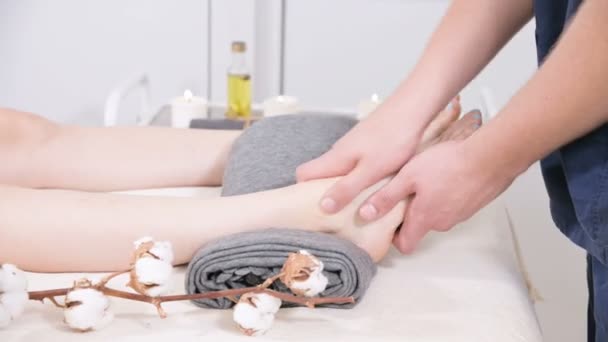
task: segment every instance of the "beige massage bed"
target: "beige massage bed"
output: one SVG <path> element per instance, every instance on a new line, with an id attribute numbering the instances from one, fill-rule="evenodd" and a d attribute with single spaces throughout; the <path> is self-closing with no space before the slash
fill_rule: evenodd
<path id="1" fill-rule="evenodd" d="M 170 303 L 164 306 L 170 317 L 161 320 L 152 305 L 112 298 L 112 310 L 116 316 L 113 322 L 103 330 L 83 334 L 70 331 L 62 322 L 62 312 L 49 304 L 29 302 L 26 313 L 5 330 L 0 330 L 0 342 L 35 341 L 173 341 L 177 342 L 198 341 L 394 341 L 422 342 L 439 341 L 537 342 L 542 340 L 532 303 L 517 257 L 506 211 L 499 199 L 471 219 L 447 233 L 429 235 L 416 253 L 410 256 L 402 256 L 394 251 L 379 265 L 379 270 L 367 294 L 356 308 L 351 310 L 297 308 L 280 310 L 272 330 L 262 337 L 248 337 L 241 334 L 232 322 L 231 311 L 217 311 L 196 307 L 188 302 Z M 30 291 L 70 286 L 81 274 L 29 274 Z M 218 188 L 187 188 L 144 191 L 140 194 L 148 193 L 183 196 L 219 196 Z M 183 266 L 174 277 L 176 293 L 183 293 Z M 125 278 L 118 278 L 109 284 L 124 288 Z"/>

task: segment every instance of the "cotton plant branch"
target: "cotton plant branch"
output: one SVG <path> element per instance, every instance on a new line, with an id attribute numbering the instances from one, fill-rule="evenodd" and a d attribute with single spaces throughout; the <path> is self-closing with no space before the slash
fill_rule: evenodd
<path id="1" fill-rule="evenodd" d="M 297 296 L 277 291 L 267 288 L 280 277 L 272 277 L 273 282 L 263 284 L 258 286 L 227 290 L 213 291 L 203 293 L 163 296 L 155 297 L 114 289 L 107 286 L 106 283 L 100 283 L 92 286 L 97 290 L 108 296 L 124 299 L 148 303 L 157 307 L 161 318 L 167 317 L 162 310 L 161 303 L 177 301 L 187 301 L 204 299 L 229 298 L 242 295 L 248 293 L 264 293 L 277 298 L 283 301 L 305 306 L 310 308 L 314 308 L 318 305 L 329 304 L 334 304 L 355 303 L 354 297 L 312 297 L 312 298 Z M 44 301 L 44 299 L 48 299 L 61 309 L 65 306 L 57 303 L 55 297 L 65 296 L 72 288 L 61 288 L 41 291 L 28 291 L 29 299 L 35 301 Z M 131 271 L 126 271 L 116 274 L 119 275 L 130 272 Z"/>
<path id="2" fill-rule="evenodd" d="M 44 299 L 47 299 L 58 308 L 65 308 L 65 305 L 57 302 L 56 297 L 65 296 L 69 292 L 70 288 L 62 288 L 58 289 L 54 289 L 41 291 L 32 291 L 28 292 L 28 299 L 31 300 L 44 302 Z M 112 279 L 116 277 L 130 272 L 130 270 L 125 271 L 121 271 L 112 273 L 106 276 L 100 280 L 96 287 L 99 289 L 104 288 L 107 283 Z"/>
<path id="3" fill-rule="evenodd" d="M 266 279 L 262 284 L 245 288 L 214 291 L 192 294 L 168 295 L 170 288 L 169 284 L 173 269 L 173 252 L 170 242 L 157 242 L 150 238 L 144 238 L 135 242 L 131 266 L 128 270 L 111 273 L 95 282 L 85 278 L 76 280 L 71 288 L 62 288 L 27 292 L 27 281 L 24 273 L 15 266 L 8 264 L 0 265 L 0 328 L 4 327 L 21 314 L 27 300 L 42 301 L 47 299 L 53 304 L 64 311 L 64 320 L 72 329 L 83 332 L 100 329 L 106 326 L 114 317 L 110 310 L 110 297 L 153 304 L 161 318 L 166 318 L 167 314 L 161 305 L 166 302 L 226 298 L 234 302 L 233 318 L 242 332 L 248 335 L 259 335 L 265 333 L 272 325 L 276 313 L 284 301 L 311 308 L 324 304 L 342 304 L 355 302 L 354 297 L 317 297 L 326 288 L 328 281 L 323 274 L 324 263 L 306 251 L 290 253 L 279 273 Z M 115 289 L 108 285 L 111 280 L 125 274 L 129 276 L 128 287 L 134 292 Z M 272 284 L 279 280 L 287 286 L 293 294 L 275 291 L 269 288 Z M 60 303 L 56 297 L 65 297 L 64 304 Z M 3 304 L 4 298 L 6 303 L 18 303 L 10 306 Z"/>

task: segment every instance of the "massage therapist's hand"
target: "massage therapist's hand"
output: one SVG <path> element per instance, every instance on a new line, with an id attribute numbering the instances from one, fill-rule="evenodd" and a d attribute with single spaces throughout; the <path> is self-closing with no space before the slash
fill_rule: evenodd
<path id="1" fill-rule="evenodd" d="M 457 224 L 467 219 L 495 198 L 507 188 L 515 177 L 517 173 L 505 171 L 508 168 L 500 167 L 500 162 L 492 160 L 497 154 L 487 157 L 471 148 L 467 141 L 449 141 L 432 147 L 415 157 L 405 165 L 390 183 L 372 196 L 368 201 L 376 207 L 381 215 L 391 209 L 396 202 L 409 196 L 410 200 L 405 213 L 402 228 L 395 234 L 394 245 L 403 253 L 410 253 L 429 230 L 447 231 Z"/>
<path id="2" fill-rule="evenodd" d="M 338 212 L 365 189 L 399 170 L 414 154 L 422 135 L 425 124 L 414 125 L 405 121 L 407 117 L 394 110 L 386 111 L 386 103 L 360 123 L 334 144 L 332 149 L 318 158 L 300 166 L 297 171 L 297 178 L 299 182 L 316 179 L 345 176 L 328 190 L 320 202 L 321 208 L 329 214 Z"/>

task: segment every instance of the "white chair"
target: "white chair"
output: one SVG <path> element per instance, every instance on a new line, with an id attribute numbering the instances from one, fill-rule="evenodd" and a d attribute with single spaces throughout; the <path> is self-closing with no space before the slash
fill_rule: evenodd
<path id="1" fill-rule="evenodd" d="M 112 90 L 106 100 L 104 111 L 104 126 L 117 126 L 119 115 L 119 109 L 124 98 L 136 91 L 139 91 L 141 98 L 141 103 L 139 112 L 136 117 L 136 125 L 147 125 L 152 118 L 152 115 L 150 103 L 150 84 L 148 76 L 145 72 L 136 76 L 126 79 Z"/>

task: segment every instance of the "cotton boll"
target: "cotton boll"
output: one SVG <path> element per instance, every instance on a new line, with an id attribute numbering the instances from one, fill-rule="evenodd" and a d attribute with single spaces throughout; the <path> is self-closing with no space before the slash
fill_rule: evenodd
<path id="1" fill-rule="evenodd" d="M 298 295 L 310 297 L 317 296 L 325 290 L 328 284 L 328 280 L 323 273 L 324 265 L 320 260 L 305 250 L 302 250 L 297 253 L 290 253 L 286 261 L 283 266 L 281 280 L 292 292 Z"/>
<path id="2" fill-rule="evenodd" d="M 103 293 L 93 288 L 80 288 L 76 287 L 67 293 L 65 301 L 66 307 L 64 310 L 64 322 L 71 328 L 83 332 L 92 330 L 101 329 L 111 322 L 113 315 L 109 310 L 110 301 Z"/>
<path id="3" fill-rule="evenodd" d="M 153 246 L 150 250 L 149 253 L 155 256 L 159 259 L 169 264 L 173 263 L 174 256 L 173 252 L 172 245 L 169 241 L 162 241 L 160 242 L 155 242 Z"/>
<path id="4" fill-rule="evenodd" d="M 27 291 L 27 279 L 24 272 L 12 264 L 4 264 L 0 266 L 0 292 L 4 292 Z"/>
<path id="5" fill-rule="evenodd" d="M 139 293 L 154 297 L 160 296 L 169 293 L 171 289 L 169 285 L 171 280 L 171 276 L 174 268 L 169 264 L 163 261 L 150 257 L 146 257 L 144 258 L 138 259 L 131 273 L 131 281 L 129 285 Z"/>
<path id="6" fill-rule="evenodd" d="M 172 288 L 170 285 L 166 284 L 158 284 L 160 285 L 155 285 L 147 287 L 146 288 L 142 294 L 144 294 L 151 297 L 157 297 L 166 295 L 171 292 Z"/>
<path id="7" fill-rule="evenodd" d="M 11 322 L 12 320 L 12 318 L 9 312 L 4 307 L 0 305 L 0 329 L 7 327 Z"/>
<path id="8" fill-rule="evenodd" d="M 171 243 L 167 241 L 156 242 L 149 238 L 143 238 L 134 243 L 136 248 L 134 258 L 133 267 L 130 273 L 130 281 L 128 285 L 138 293 L 154 297 L 166 294 L 170 291 L 170 282 L 173 269 L 172 262 L 174 258 Z"/>
<path id="9" fill-rule="evenodd" d="M 0 295 L 0 304 L 9 314 L 14 320 L 23 313 L 26 304 L 29 298 L 27 291 L 17 291 L 15 292 L 7 292 Z"/>
<path id="10" fill-rule="evenodd" d="M 106 278 L 107 274 L 101 273 L 99 274 L 97 274 L 87 275 L 87 279 L 91 284 L 93 286 L 100 284 Z"/>
<path id="11" fill-rule="evenodd" d="M 147 237 L 143 237 L 137 240 L 132 244 L 134 244 L 134 248 L 137 249 L 142 245 L 146 243 L 152 242 L 154 241 L 152 237 L 146 236 Z"/>
<path id="12" fill-rule="evenodd" d="M 152 258 L 143 258 L 138 260 L 135 264 L 135 270 L 137 277 L 138 281 L 142 283 L 147 285 L 158 284 L 163 284 L 167 283 L 170 279 L 173 269 L 171 265 L 160 260 Z"/>
<path id="13" fill-rule="evenodd" d="M 266 313 L 270 313 L 275 314 L 281 308 L 282 302 L 280 299 L 268 294 L 264 293 L 256 293 L 251 296 L 251 300 L 260 311 Z"/>
<path id="14" fill-rule="evenodd" d="M 257 336 L 266 333 L 271 327 L 274 321 L 275 314 L 278 310 L 281 304 L 280 300 L 269 295 L 261 293 L 248 293 L 241 296 L 240 300 L 235 306 L 233 312 L 233 319 L 244 333 L 249 336 Z"/>
<path id="15" fill-rule="evenodd" d="M 313 271 L 306 280 L 300 281 L 292 281 L 290 288 L 294 293 L 308 297 L 313 297 L 318 295 L 323 292 L 327 288 L 328 280 L 322 272 L 322 268 Z"/>
<path id="16" fill-rule="evenodd" d="M 249 336 L 257 336 L 265 334 L 272 326 L 274 319 L 274 314 L 268 313 L 264 314 L 252 306 L 244 304 L 237 304 L 234 309 L 233 314 L 233 318 L 243 332 L 244 333 Z"/>
<path id="17" fill-rule="evenodd" d="M 134 246 L 136 251 L 136 258 L 144 255 L 142 254 L 149 254 L 160 260 L 164 261 L 170 264 L 173 262 L 174 256 L 172 245 L 170 241 L 155 241 L 150 237 L 144 237 L 134 242 Z"/>
<path id="18" fill-rule="evenodd" d="M 29 298 L 27 291 L 27 280 L 24 272 L 19 269 L 14 265 L 10 264 L 4 264 L 0 266 L 0 327 L 4 327 L 23 313 L 26 304 Z"/>

